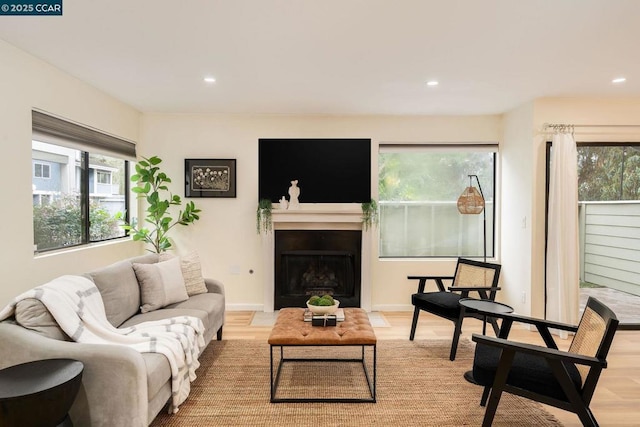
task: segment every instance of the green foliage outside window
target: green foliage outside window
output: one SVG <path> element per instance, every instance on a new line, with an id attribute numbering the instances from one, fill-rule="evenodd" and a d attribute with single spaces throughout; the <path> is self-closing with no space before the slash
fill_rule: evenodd
<path id="1" fill-rule="evenodd" d="M 430 151 L 428 152 L 413 152 L 381 153 L 379 157 L 379 201 L 450 201 L 457 200 L 463 190 L 468 184 L 468 174 L 478 174 L 486 200 L 493 200 L 493 153 L 479 152 L 459 152 L 439 153 Z"/>
<path id="2" fill-rule="evenodd" d="M 634 146 L 583 146 L 578 148 L 579 201 L 607 201 L 630 200 L 640 200 L 640 147 Z"/>
<path id="3" fill-rule="evenodd" d="M 65 194 L 51 203 L 33 207 L 34 223 L 34 240 L 38 251 L 67 247 L 82 243 L 82 215 L 78 195 Z M 123 235 L 122 231 L 119 226 L 120 222 L 115 215 L 112 215 L 96 201 L 92 200 L 89 207 L 90 231 L 90 241 L 104 240 Z"/>
<path id="4" fill-rule="evenodd" d="M 469 174 L 478 175 L 486 202 L 487 256 L 493 256 L 494 246 L 493 241 L 494 231 L 493 214 L 495 153 L 481 150 L 475 151 L 473 146 L 457 151 L 422 146 L 409 150 L 391 151 L 393 147 L 387 147 L 379 153 L 379 209 L 380 217 L 379 250 L 380 257 L 478 257 L 483 255 L 483 226 L 483 215 L 460 215 L 455 201 L 469 184 Z"/>

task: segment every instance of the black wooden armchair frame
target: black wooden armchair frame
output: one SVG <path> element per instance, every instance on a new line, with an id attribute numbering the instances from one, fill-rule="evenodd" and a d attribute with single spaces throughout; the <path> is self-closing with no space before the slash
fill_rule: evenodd
<path id="1" fill-rule="evenodd" d="M 618 326 L 618 321 L 614 312 L 594 298 L 590 297 L 586 306 L 599 315 L 605 321 L 605 329 L 595 357 L 559 350 L 549 330 L 554 329 L 576 333 L 580 327 L 561 323 L 511 314 L 501 314 L 503 321 L 498 339 L 478 334 L 472 334 L 472 340 L 479 345 L 486 345 L 501 348 L 501 353 L 492 385 L 485 385 L 480 404 L 486 408 L 483 427 L 491 426 L 503 391 L 514 394 L 575 413 L 579 418 L 584 426 L 599 426 L 589 406 L 602 371 L 607 367 L 606 358 Z M 544 357 L 568 400 L 563 400 L 551 397 L 506 383 L 516 353 Z M 507 340 L 513 322 L 519 322 L 535 326 L 547 347 L 511 341 Z M 566 364 L 568 363 L 588 367 L 588 374 L 583 379 L 582 388 L 578 390 L 571 379 Z"/>
<path id="2" fill-rule="evenodd" d="M 438 289 L 437 293 L 443 293 L 450 292 L 459 293 L 460 299 L 470 297 L 470 292 L 477 292 L 481 299 L 495 300 L 496 292 L 501 289 L 498 285 L 501 267 L 501 265 L 461 258 L 459 258 L 457 262 L 455 271 L 453 276 L 408 276 L 408 280 L 419 280 L 418 284 L 417 293 L 412 296 L 412 301 L 416 295 L 425 294 L 426 282 L 433 279 Z M 426 311 L 453 322 L 455 326 L 450 353 L 450 361 L 455 360 L 459 339 L 462 329 L 462 325 L 464 318 L 471 317 L 483 320 L 488 320 L 492 325 L 497 336 L 499 330 L 496 319 L 491 317 L 487 318 L 479 314 L 467 311 L 462 311 L 458 304 L 456 311 L 451 310 L 451 314 L 447 314 L 430 309 L 426 306 L 415 305 L 410 335 L 410 340 L 414 340 L 420 311 Z M 489 270 L 493 270 L 493 277 L 491 282 L 491 286 L 457 286 L 456 280 L 461 270 L 467 266 Z M 452 286 L 445 287 L 445 281 L 451 282 Z"/>

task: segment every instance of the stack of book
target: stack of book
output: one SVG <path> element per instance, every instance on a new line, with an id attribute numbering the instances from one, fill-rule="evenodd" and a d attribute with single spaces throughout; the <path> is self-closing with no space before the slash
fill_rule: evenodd
<path id="1" fill-rule="evenodd" d="M 307 307 L 304 312 L 304 322 L 312 322 L 313 318 L 315 317 L 319 319 L 331 318 L 338 322 L 344 321 L 345 317 L 343 308 L 338 308 L 336 312 L 332 315 L 314 315 Z"/>

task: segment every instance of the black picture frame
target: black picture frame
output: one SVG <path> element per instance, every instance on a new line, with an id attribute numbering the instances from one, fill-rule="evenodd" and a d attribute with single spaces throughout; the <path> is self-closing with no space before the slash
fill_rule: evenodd
<path id="1" fill-rule="evenodd" d="M 210 197 L 217 198 L 236 198 L 236 159 L 185 159 L 185 197 L 194 198 Z"/>

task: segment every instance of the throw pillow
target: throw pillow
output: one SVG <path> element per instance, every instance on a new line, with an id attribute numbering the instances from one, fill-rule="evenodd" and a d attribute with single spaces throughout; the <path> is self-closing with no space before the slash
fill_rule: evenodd
<path id="1" fill-rule="evenodd" d="M 181 260 L 181 268 L 188 296 L 191 296 L 208 292 L 202 273 L 200 260 L 197 252 L 193 251 L 180 258 Z M 165 252 L 160 254 L 160 259 L 161 261 L 173 258 L 175 256 Z"/>
<path id="2" fill-rule="evenodd" d="M 145 264 L 133 263 L 133 267 L 140 285 L 141 307 L 141 312 L 144 313 L 156 310 L 170 304 L 183 301 L 188 299 L 179 259 L 174 258 L 169 260 L 160 262 L 153 264 Z"/>
<path id="3" fill-rule="evenodd" d="M 202 273 L 200 260 L 197 252 L 191 252 L 181 258 L 181 263 L 182 271 L 188 295 L 190 296 L 208 292 Z"/>

